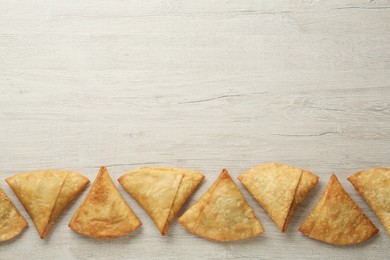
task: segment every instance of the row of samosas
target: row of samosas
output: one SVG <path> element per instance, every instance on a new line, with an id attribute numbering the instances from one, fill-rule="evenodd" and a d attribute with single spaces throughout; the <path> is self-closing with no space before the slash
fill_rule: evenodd
<path id="1" fill-rule="evenodd" d="M 179 223 L 191 232 L 203 238 L 218 241 L 233 241 L 254 237 L 264 232 L 264 228 L 246 201 L 227 171 L 223 169 L 219 177 L 203 196 L 179 218 Z M 196 171 L 173 168 L 143 167 L 126 173 L 118 179 L 123 188 L 139 203 L 152 219 L 162 235 L 166 234 L 173 220 L 188 199 L 204 179 L 204 175 Z M 264 208 L 280 230 L 285 232 L 295 212 L 306 196 L 318 183 L 319 177 L 309 171 L 278 163 L 267 163 L 255 167 L 240 175 L 238 179 L 260 205 Z M 82 192 L 89 183 L 87 178 L 78 173 L 60 170 L 46 170 L 16 174 L 6 180 L 30 216 L 41 238 L 44 239 L 60 214 L 78 194 Z M 343 188 L 334 173 L 319 201 L 299 229 L 304 234 L 314 239 L 333 244 L 356 244 L 369 239 L 379 231 L 351 198 Z M 142 224 L 118 191 L 105 166 L 101 168 L 85 199 L 74 215 L 69 224 L 70 228 L 79 233 L 96 238 L 107 239 L 129 234 Z M 390 168 L 373 168 L 353 174 L 348 179 L 368 203 L 383 224 L 390 236 Z M 10 240 L 16 236 L 28 225 L 4 192 L 0 188 L 0 242 Z"/>

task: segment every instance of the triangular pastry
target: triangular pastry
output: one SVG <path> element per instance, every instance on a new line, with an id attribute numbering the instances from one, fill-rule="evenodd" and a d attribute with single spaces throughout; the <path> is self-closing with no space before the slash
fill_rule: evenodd
<path id="1" fill-rule="evenodd" d="M 56 220 L 61 213 L 78 194 L 83 191 L 90 181 L 85 177 L 77 173 L 72 172 L 68 172 L 63 185 L 58 196 L 50 218 L 48 224 L 45 229 L 44 233 L 44 237 L 45 237 Z"/>
<path id="2" fill-rule="evenodd" d="M 10 186 L 23 205 L 33 221 L 39 234 L 42 239 L 46 237 L 50 229 L 60 214 L 74 198 L 78 194 L 84 189 L 89 182 L 87 178 L 77 173 L 61 170 L 43 170 L 23 173 L 15 175 L 6 179 L 6 181 Z"/>
<path id="3" fill-rule="evenodd" d="M 278 163 L 267 163 L 255 167 L 241 174 L 238 178 L 249 192 L 256 200 L 268 213 L 272 219 L 281 231 L 285 232 L 291 219 L 297 208 L 311 190 L 314 188 L 318 181 L 319 177 L 308 171 L 291 166 L 285 165 Z"/>
<path id="4" fill-rule="evenodd" d="M 85 199 L 74 215 L 69 224 L 70 228 L 79 233 L 92 237 L 106 239 L 113 238 L 130 233 L 139 227 L 141 224 L 137 217 L 125 201 L 113 183 L 106 167 L 101 167 L 101 168 L 96 178 Z"/>
<path id="5" fill-rule="evenodd" d="M 152 219 L 162 235 L 165 235 L 168 230 L 171 223 L 178 212 L 190 196 L 196 189 L 205 177 L 201 173 L 194 171 L 175 168 L 144 167 L 142 168 L 127 172 L 118 179 L 119 182 L 127 192 L 131 194 L 144 209 Z"/>
<path id="6" fill-rule="evenodd" d="M 357 173 L 349 177 L 348 179 L 353 185 L 359 193 L 360 193 L 376 214 L 384 226 L 387 232 L 390 237 L 390 168 L 372 168 Z"/>
<path id="7" fill-rule="evenodd" d="M 378 232 L 378 230 L 346 192 L 343 188 L 335 175 L 333 174 L 321 198 L 316 206 L 306 219 L 299 229 L 304 234 L 314 239 L 322 241 L 327 243 L 339 245 L 360 243 L 369 239 Z"/>
<path id="8" fill-rule="evenodd" d="M 28 225 L 24 218 L 20 214 L 16 208 L 3 190 L 0 187 L 0 243 L 11 239 L 15 237 L 22 232 L 23 229 Z"/>
<path id="9" fill-rule="evenodd" d="M 239 240 L 256 236 L 264 232 L 262 225 L 257 219 L 252 209 L 247 203 L 236 185 L 226 170 L 224 168 L 219 177 L 204 195 L 189 209 L 179 218 L 179 223 L 191 232 L 201 237 L 212 240 L 221 241 L 232 241 Z"/>

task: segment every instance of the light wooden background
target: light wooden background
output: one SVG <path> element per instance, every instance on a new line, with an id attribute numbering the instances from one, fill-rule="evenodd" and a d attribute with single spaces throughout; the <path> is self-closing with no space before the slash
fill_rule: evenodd
<path id="1" fill-rule="evenodd" d="M 335 259 L 384 259 L 390 255 L 390 238 L 374 214 L 345 178 L 361 169 L 389 165 L 390 133 L 390 1 L 336 0 L 217 1 L 81 0 L 74 1 L 0 0 L 0 169 L 1 185 L 31 225 L 18 239 L 0 245 L 0 259 L 163 259 L 261 259 L 278 258 L 293 259 L 312 258 Z M 257 238 L 234 243 L 215 243 L 196 237 L 174 223 L 166 237 L 161 237 L 150 219 L 131 197 L 117 185 L 144 225 L 132 235 L 109 241 L 100 241 L 77 235 L 66 226 L 87 193 L 83 194 L 62 214 L 46 241 L 40 240 L 29 217 L 4 180 L 8 176 L 23 171 L 51 168 L 67 169 L 82 172 L 93 181 L 100 165 L 106 165 L 115 179 L 128 170 L 147 165 L 193 168 L 204 172 L 207 179 L 185 207 L 193 204 L 213 182 L 222 168 L 226 167 L 234 178 L 254 165 L 270 161 L 278 161 L 308 169 L 321 176 L 319 184 L 299 209 L 285 234 L 280 233 L 263 209 L 238 185 L 267 231 Z M 338 247 L 311 240 L 296 230 L 318 200 L 332 172 L 335 172 L 348 192 L 380 230 L 376 237 L 361 245 Z"/>

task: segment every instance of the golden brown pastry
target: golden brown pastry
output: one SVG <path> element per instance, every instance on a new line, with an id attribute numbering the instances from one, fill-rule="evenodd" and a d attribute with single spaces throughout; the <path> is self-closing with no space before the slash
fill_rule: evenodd
<path id="1" fill-rule="evenodd" d="M 197 188 L 204 178 L 202 174 L 196 171 L 173 168 L 143 167 L 143 168 L 129 171 L 118 179 L 119 183 L 123 186 L 126 191 L 131 194 L 144 209 L 152 219 L 162 235 L 165 235 L 168 230 L 170 225 L 177 213 L 179 211 L 190 196 Z"/>
<path id="2" fill-rule="evenodd" d="M 188 210 L 179 218 L 179 223 L 191 232 L 201 237 L 212 240 L 221 241 L 232 241 L 239 240 L 256 236 L 264 232 L 262 225 L 257 219 L 253 211 L 246 202 L 238 188 L 226 170 L 224 168 L 219 177 L 204 195 Z"/>
<path id="3" fill-rule="evenodd" d="M 297 208 L 311 190 L 314 188 L 318 181 L 319 177 L 308 171 L 291 166 L 285 165 L 278 163 L 267 163 L 255 167 L 241 174 L 238 178 L 244 186 L 256 200 L 268 213 L 272 219 L 281 231 L 285 232 L 291 219 Z"/>
<path id="4" fill-rule="evenodd" d="M 83 203 L 78 209 L 69 224 L 70 228 L 77 232 L 94 238 L 109 239 L 131 233 L 141 225 L 141 223 L 118 191 L 111 179 L 106 167 L 102 166 L 94 182 Z"/>
<path id="5" fill-rule="evenodd" d="M 343 188 L 335 175 L 333 174 L 321 198 L 316 206 L 306 219 L 299 229 L 303 233 L 311 238 L 335 245 L 355 244 L 363 242 L 369 239 L 378 232 L 378 230 L 346 192 Z"/>
<path id="6" fill-rule="evenodd" d="M 384 226 L 387 232 L 390 237 L 390 168 L 373 168 L 361 171 L 349 177 L 348 179 L 353 185 L 359 193 L 360 193 L 376 214 Z"/>
<path id="7" fill-rule="evenodd" d="M 6 179 L 6 181 L 10 186 L 21 202 L 32 219 L 41 238 L 44 239 L 60 214 L 74 198 L 76 196 L 88 185 L 89 181 L 86 177 L 74 172 L 59 170 L 45 170 L 41 171 L 28 172 L 15 175 Z"/>
<path id="8" fill-rule="evenodd" d="M 13 238 L 20 234 L 24 228 L 28 225 L 24 218 L 20 214 L 16 208 L 2 189 L 0 189 L 0 242 L 4 242 Z"/>

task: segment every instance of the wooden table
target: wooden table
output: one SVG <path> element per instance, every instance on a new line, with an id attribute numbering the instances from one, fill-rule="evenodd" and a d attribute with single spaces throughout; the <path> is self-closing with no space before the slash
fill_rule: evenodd
<path id="1" fill-rule="evenodd" d="M 265 259 L 276 258 L 295 259 L 312 258 L 335 259 L 384 259 L 390 255 L 389 238 L 377 217 L 345 178 L 359 170 L 371 167 L 389 166 L 390 132 L 390 1 L 347 0 L 337 1 L 179 1 L 175 0 L 161 1 L 88 0 L 74 1 L 0 1 L 0 167 L 1 185 L 31 225 L 20 237 L 0 246 L 0 259 L 163 259 Z M 233 243 L 215 243 L 198 238 L 174 223 L 166 237 L 161 237 L 151 220 L 137 203 L 116 183 L 120 191 L 142 221 L 144 226 L 131 235 L 108 241 L 100 241 L 77 235 L 66 226 L 85 196 L 86 191 L 66 209 L 45 241 L 40 240 L 30 218 L 3 179 L 18 172 L 50 168 L 67 169 L 82 172 L 93 181 L 101 165 L 106 165 L 115 180 L 127 170 L 147 165 L 193 168 L 204 172 L 207 179 L 186 205 L 185 210 L 196 201 L 214 181 L 222 168 L 227 168 L 235 179 L 239 174 L 255 165 L 270 161 L 278 161 L 308 169 L 321 176 L 319 184 L 299 209 L 285 234 L 281 233 L 263 210 L 239 183 L 241 190 L 266 229 L 264 234 L 254 239 Z M 332 172 L 336 173 L 346 190 L 380 230 L 379 234 L 366 243 L 355 246 L 331 246 L 306 237 L 296 230 L 317 202 Z"/>

